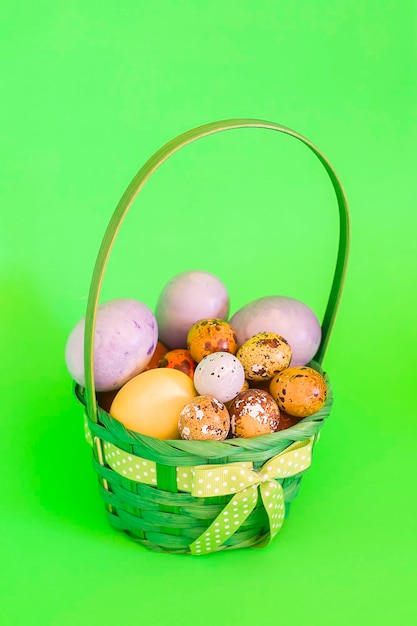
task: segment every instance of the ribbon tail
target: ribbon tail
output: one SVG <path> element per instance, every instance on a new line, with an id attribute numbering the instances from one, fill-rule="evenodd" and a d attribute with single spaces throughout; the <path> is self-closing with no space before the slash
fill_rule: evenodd
<path id="1" fill-rule="evenodd" d="M 255 547 L 259 548 L 268 545 L 281 529 L 284 523 L 285 511 L 284 495 L 282 486 L 279 482 L 273 481 L 269 481 L 260 485 L 260 490 L 263 503 L 268 516 L 270 529 L 268 535 L 258 544 Z"/>
<path id="2" fill-rule="evenodd" d="M 237 492 L 207 530 L 190 545 L 191 554 L 196 555 L 202 555 L 216 550 L 235 533 L 246 520 L 257 504 L 258 498 L 258 486 L 254 485 Z"/>

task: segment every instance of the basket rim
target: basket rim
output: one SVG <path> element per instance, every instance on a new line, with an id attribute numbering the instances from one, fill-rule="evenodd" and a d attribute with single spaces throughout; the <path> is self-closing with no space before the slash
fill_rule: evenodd
<path id="1" fill-rule="evenodd" d="M 286 429 L 273 433 L 250 438 L 232 438 L 221 441 L 204 441 L 175 439 L 163 440 L 127 429 L 121 423 L 100 407 L 97 414 L 98 418 L 98 423 L 88 415 L 88 411 L 84 388 L 75 383 L 74 391 L 78 400 L 85 408 L 85 415 L 90 429 L 94 436 L 104 441 L 109 441 L 128 451 L 139 446 L 141 450 L 141 456 L 154 459 L 159 459 L 164 463 L 171 455 L 176 461 L 168 464 L 189 464 L 187 459 L 199 457 L 206 459 L 217 459 L 227 456 L 232 456 L 238 459 L 240 455 L 265 456 L 270 449 L 272 455 L 284 449 L 294 441 L 300 441 L 317 434 L 330 414 L 333 402 L 332 388 L 327 374 L 317 362 L 311 362 L 306 366 L 311 367 L 323 375 L 328 389 L 326 401 L 322 408 L 310 416 L 303 418 L 296 424 Z"/>

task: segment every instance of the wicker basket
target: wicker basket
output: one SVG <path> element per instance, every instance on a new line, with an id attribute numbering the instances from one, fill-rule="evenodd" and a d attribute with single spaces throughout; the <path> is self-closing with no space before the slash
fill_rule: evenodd
<path id="1" fill-rule="evenodd" d="M 94 382 L 93 360 L 95 321 L 104 272 L 117 232 L 135 197 L 149 178 L 164 161 L 183 146 L 205 136 L 225 130 L 250 127 L 274 130 L 293 136 L 313 151 L 328 173 L 336 194 L 340 215 L 339 246 L 334 277 L 322 325 L 322 342 L 311 366 L 323 373 L 321 366 L 337 311 L 345 275 L 348 255 L 349 227 L 348 207 L 343 189 L 333 168 L 326 158 L 310 141 L 291 130 L 271 122 L 248 119 L 238 119 L 211 123 L 182 134 L 164 146 L 150 158 L 134 178 L 119 202 L 104 236 L 93 273 L 86 313 L 85 340 L 85 389 L 75 386 L 76 396 L 85 409 L 85 434 L 93 449 L 93 464 L 99 479 L 100 488 L 110 524 L 152 550 L 200 555 L 222 550 L 266 545 L 278 532 L 288 514 L 290 502 L 296 497 L 302 476 L 311 464 L 311 456 L 321 428 L 331 409 L 333 394 L 326 374 L 329 391 L 326 403 L 320 411 L 283 431 L 249 439 L 228 439 L 224 441 L 164 441 L 128 431 L 97 404 Z"/>

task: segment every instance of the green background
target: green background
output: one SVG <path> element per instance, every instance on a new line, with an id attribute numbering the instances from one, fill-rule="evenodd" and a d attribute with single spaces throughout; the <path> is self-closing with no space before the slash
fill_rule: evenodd
<path id="1" fill-rule="evenodd" d="M 388 624 L 415 624 L 416 546 L 416 416 L 414 356 L 416 348 L 416 202 L 415 181 L 417 126 L 415 3 L 411 0 L 357 0 L 284 2 L 279 0 L 123 1 L 115 3 L 95 1 L 15 2 L 1 2 L 1 249 L 1 498 L 1 611 L 6 625 L 165 624 Z M 72 327 L 84 313 L 93 264 L 111 213 L 132 176 L 153 152 L 174 136 L 199 124 L 232 117 L 252 117 L 275 121 L 306 135 L 330 158 L 343 181 L 352 212 L 352 248 L 344 296 L 325 363 L 334 388 L 335 406 L 285 527 L 268 549 L 226 552 L 199 558 L 151 553 L 111 529 L 106 521 L 82 428 L 82 412 L 74 398 L 63 358 L 65 342 Z M 307 149 L 291 138 L 253 129 L 223 133 L 189 146 L 166 163 L 146 186 L 124 224 L 106 275 L 103 298 L 135 297 L 154 307 L 160 288 L 178 270 L 202 268 L 219 275 L 229 287 L 233 310 L 261 295 L 284 294 L 302 299 L 323 315 L 338 243 L 336 202 L 325 172 Z"/>

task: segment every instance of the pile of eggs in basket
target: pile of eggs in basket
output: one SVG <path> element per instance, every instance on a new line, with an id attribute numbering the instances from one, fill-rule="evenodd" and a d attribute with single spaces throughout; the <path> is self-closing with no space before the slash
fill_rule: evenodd
<path id="1" fill-rule="evenodd" d="M 228 437 L 250 437 L 273 433 L 293 425 L 304 417 L 314 414 L 324 405 L 327 392 L 325 380 L 317 371 L 307 365 L 317 352 L 321 338 L 321 327 L 313 311 L 299 300 L 282 296 L 271 296 L 258 299 L 244 306 L 229 319 L 229 297 L 225 285 L 213 274 L 200 271 L 188 271 L 174 277 L 162 290 L 154 314 L 144 303 L 130 299 L 112 300 L 99 306 L 96 319 L 94 357 L 94 373 L 98 404 L 127 428 L 138 433 L 162 439 L 224 440 Z M 73 379 L 80 385 L 84 386 L 84 318 L 72 330 L 66 345 L 66 365 Z"/>

